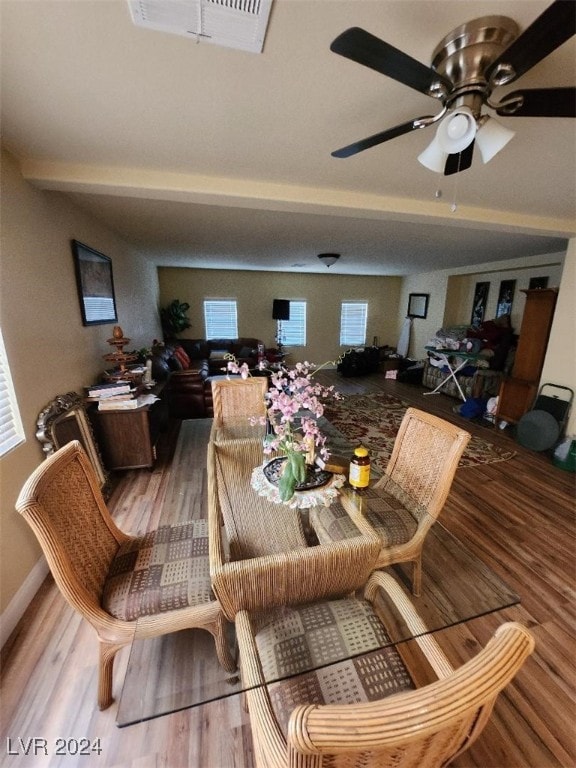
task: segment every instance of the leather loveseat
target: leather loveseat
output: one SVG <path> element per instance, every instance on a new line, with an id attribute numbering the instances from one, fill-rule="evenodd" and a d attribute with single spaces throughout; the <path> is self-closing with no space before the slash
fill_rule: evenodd
<path id="1" fill-rule="evenodd" d="M 213 417 L 212 391 L 211 384 L 213 377 L 225 375 L 226 362 L 224 355 L 228 353 L 234 354 L 240 363 L 246 362 L 251 368 L 257 366 L 259 345 L 264 349 L 263 341 L 253 338 L 241 338 L 229 340 L 182 339 L 170 344 L 163 345 L 157 344 L 152 348 L 152 376 L 156 382 L 166 382 L 161 396 L 167 400 L 170 417 L 180 419 Z"/>
<path id="2" fill-rule="evenodd" d="M 259 339 L 248 337 L 243 337 L 235 339 L 180 339 L 178 343 L 182 346 L 193 363 L 207 360 L 210 375 L 222 375 L 222 369 L 226 367 L 225 354 L 233 354 L 240 364 L 247 363 L 250 368 L 256 367 L 258 360 L 258 348 L 260 344 L 262 354 L 264 350 L 264 343 Z"/>

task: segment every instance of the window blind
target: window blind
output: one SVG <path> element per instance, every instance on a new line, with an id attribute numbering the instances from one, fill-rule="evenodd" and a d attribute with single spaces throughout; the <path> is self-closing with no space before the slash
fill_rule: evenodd
<path id="1" fill-rule="evenodd" d="M 281 321 L 282 339 L 282 344 L 289 346 L 306 346 L 306 301 L 294 301 L 290 300 L 290 320 Z"/>
<path id="2" fill-rule="evenodd" d="M 233 339 L 238 338 L 237 321 L 237 305 L 236 300 L 204 300 L 205 336 L 207 340 L 214 339 Z"/>
<path id="3" fill-rule="evenodd" d="M 24 433 L 17 403 L 2 334 L 0 329 L 0 457 L 5 454 L 17 445 L 24 441 Z"/>
<path id="4" fill-rule="evenodd" d="M 345 346 L 365 345 L 368 305 L 366 302 L 342 302 L 341 309 L 340 345 Z"/>

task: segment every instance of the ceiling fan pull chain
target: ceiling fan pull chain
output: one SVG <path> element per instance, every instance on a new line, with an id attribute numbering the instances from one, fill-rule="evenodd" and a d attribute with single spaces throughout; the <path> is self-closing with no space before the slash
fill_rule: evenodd
<path id="1" fill-rule="evenodd" d="M 454 175 L 454 182 L 453 199 L 450 208 L 451 212 L 454 213 L 457 211 L 457 196 L 459 176 L 462 155 L 460 152 L 458 155 L 457 167 L 457 171 Z"/>

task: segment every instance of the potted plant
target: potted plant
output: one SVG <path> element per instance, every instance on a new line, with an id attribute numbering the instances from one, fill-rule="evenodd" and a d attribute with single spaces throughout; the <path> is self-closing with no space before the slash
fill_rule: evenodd
<path id="1" fill-rule="evenodd" d="M 160 309 L 160 317 L 165 340 L 174 339 L 177 335 L 192 326 L 186 313 L 191 306 L 187 303 L 175 299 L 166 307 Z"/>

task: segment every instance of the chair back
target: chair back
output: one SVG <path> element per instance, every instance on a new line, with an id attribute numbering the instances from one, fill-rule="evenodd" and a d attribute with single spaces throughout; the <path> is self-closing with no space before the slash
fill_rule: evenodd
<path id="1" fill-rule="evenodd" d="M 251 487 L 251 476 L 254 469 L 262 464 L 263 456 L 262 440 L 242 439 L 208 447 L 208 476 L 214 478 L 215 500 L 225 529 L 232 559 L 239 560 L 280 553 L 307 546 L 300 514 L 281 505 L 270 504 Z"/>
<path id="2" fill-rule="evenodd" d="M 214 419 L 222 423 L 234 419 L 253 416 L 263 418 L 266 414 L 265 396 L 268 389 L 268 381 L 266 377 L 252 377 L 247 379 L 238 378 L 234 379 L 216 379 L 211 382 L 213 399 Z"/>
<path id="3" fill-rule="evenodd" d="M 447 498 L 460 458 L 471 437 L 470 433 L 436 416 L 414 408 L 407 408 L 396 437 L 392 453 L 385 472 L 404 493 L 433 519 L 438 516 Z M 394 493 L 392 485 L 389 490 Z"/>
<path id="4" fill-rule="evenodd" d="M 444 678 L 418 689 L 368 703 L 333 705 L 302 705 L 293 710 L 288 728 L 288 753 L 285 765 L 315 768 L 412 768 L 442 768 L 470 746 L 486 725 L 498 695 L 516 674 L 535 645 L 532 634 L 519 623 L 510 622 L 499 627 L 484 649 L 461 667 Z"/>
<path id="5" fill-rule="evenodd" d="M 100 600 L 108 570 L 120 544 L 130 538 L 116 527 L 107 509 L 93 468 L 79 441 L 73 440 L 43 461 L 27 480 L 18 497 L 16 507 L 32 528 L 41 546 L 55 581 L 68 602 L 86 618 L 91 621 L 96 613 L 101 614 Z"/>

